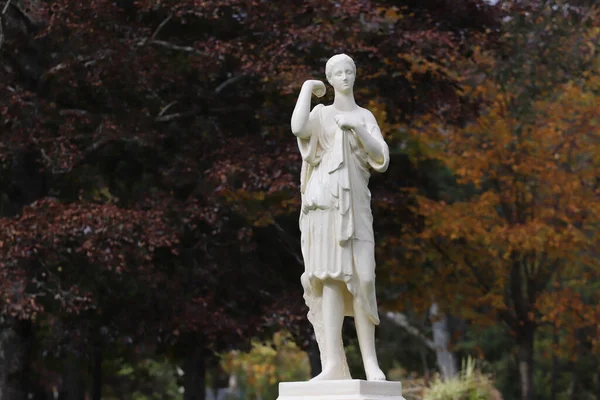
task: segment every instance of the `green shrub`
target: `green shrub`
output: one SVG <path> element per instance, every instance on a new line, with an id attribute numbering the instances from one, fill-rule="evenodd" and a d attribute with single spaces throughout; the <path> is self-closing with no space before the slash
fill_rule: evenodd
<path id="1" fill-rule="evenodd" d="M 461 374 L 455 378 L 443 381 L 437 378 L 426 392 L 424 400 L 497 400 L 501 398 L 498 391 L 494 387 L 489 377 L 476 369 L 475 361 L 470 357 L 463 361 Z"/>

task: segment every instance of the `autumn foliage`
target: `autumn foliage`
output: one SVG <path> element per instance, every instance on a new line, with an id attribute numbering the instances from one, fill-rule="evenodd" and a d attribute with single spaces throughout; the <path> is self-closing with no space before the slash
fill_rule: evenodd
<path id="1" fill-rule="evenodd" d="M 577 29 L 570 29 L 570 36 L 561 37 L 557 47 L 522 57 L 531 64 L 510 66 L 508 73 L 502 61 L 494 61 L 482 53 L 474 59 L 480 72 L 473 81 L 465 80 L 464 95 L 483 105 L 476 118 L 461 125 L 450 124 L 434 115 L 427 116 L 408 127 L 409 138 L 419 146 L 413 152 L 413 159 L 433 161 L 452 172 L 457 192 L 442 191 L 434 197 L 415 189 L 408 190 L 414 201 L 412 208 L 419 219 L 406 227 L 398 243 L 404 247 L 406 264 L 416 266 L 415 270 L 401 266 L 394 269 L 397 280 L 421 278 L 421 286 L 428 294 L 414 302 L 440 301 L 447 305 L 447 310 L 482 325 L 506 324 L 517 345 L 520 366 L 522 399 L 533 398 L 534 343 L 537 328 L 549 325 L 564 334 L 552 351 L 571 359 L 574 346 L 580 346 L 583 332 L 591 349 L 596 350 L 596 318 L 598 293 L 590 290 L 590 283 L 598 279 L 597 250 L 600 238 L 597 228 L 600 219 L 598 175 L 600 147 L 600 132 L 596 114 L 600 104 L 597 54 L 589 51 L 598 41 L 599 28 L 586 26 L 584 16 Z M 568 52 L 574 59 L 557 61 L 573 63 L 567 68 L 559 69 L 547 64 L 551 56 L 560 57 L 559 52 Z M 532 19 L 547 30 L 557 29 L 534 9 Z"/>

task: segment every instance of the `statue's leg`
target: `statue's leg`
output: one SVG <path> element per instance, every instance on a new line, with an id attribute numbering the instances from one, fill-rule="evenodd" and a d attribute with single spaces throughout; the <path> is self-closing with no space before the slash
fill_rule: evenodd
<path id="1" fill-rule="evenodd" d="M 364 366 L 367 380 L 385 380 L 386 378 L 383 372 L 379 367 L 375 347 L 375 338 L 374 334 L 375 326 L 359 303 L 355 298 L 354 303 L 355 324 Z"/>
<path id="2" fill-rule="evenodd" d="M 369 315 L 360 301 L 356 297 L 353 301 L 355 324 L 364 367 L 367 380 L 385 380 L 386 378 L 379 366 L 375 346 L 375 324 L 369 317 Z M 360 291 L 363 297 L 363 301 L 369 301 L 374 302 L 375 290 L 374 280 L 375 276 L 374 271 L 374 252 L 373 243 L 360 241 L 354 243 L 357 266 L 356 270 L 358 274 L 361 287 Z"/>
<path id="3" fill-rule="evenodd" d="M 336 280 L 328 280 L 323 283 L 322 304 L 323 326 L 324 329 L 326 361 L 322 372 L 312 380 L 333 380 L 345 378 L 342 365 L 342 360 L 343 354 L 339 354 L 339 349 L 343 349 L 342 344 L 342 328 L 344 316 L 344 283 Z"/>

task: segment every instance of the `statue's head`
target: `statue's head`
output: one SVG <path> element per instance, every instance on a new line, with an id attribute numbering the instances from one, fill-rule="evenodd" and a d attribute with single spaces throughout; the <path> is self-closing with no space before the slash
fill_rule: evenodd
<path id="1" fill-rule="evenodd" d="M 336 54 L 327 61 L 325 71 L 328 82 L 333 86 L 335 90 L 342 93 L 352 91 L 356 75 L 356 67 L 352 58 L 345 54 Z"/>

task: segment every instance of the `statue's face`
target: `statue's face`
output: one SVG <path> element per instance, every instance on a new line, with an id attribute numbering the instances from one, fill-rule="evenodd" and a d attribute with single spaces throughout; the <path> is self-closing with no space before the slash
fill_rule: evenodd
<path id="1" fill-rule="evenodd" d="M 333 66 L 330 76 L 328 77 L 329 83 L 333 86 L 335 90 L 339 92 L 344 93 L 351 91 L 353 87 L 355 80 L 355 72 L 353 66 L 347 61 L 340 61 Z"/>

